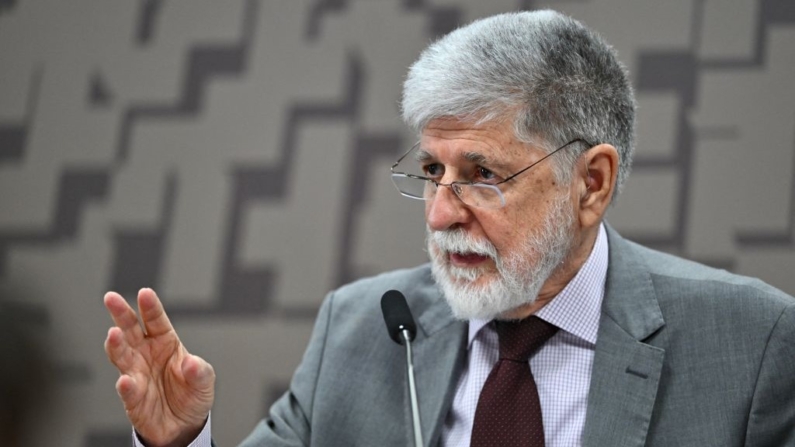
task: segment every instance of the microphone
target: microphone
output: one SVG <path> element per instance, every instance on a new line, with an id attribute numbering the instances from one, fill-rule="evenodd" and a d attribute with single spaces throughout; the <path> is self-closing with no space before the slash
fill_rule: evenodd
<path id="1" fill-rule="evenodd" d="M 416 326 L 404 295 L 396 290 L 389 290 L 382 296 L 381 306 L 387 328 L 390 338 L 399 344 L 406 346 L 407 368 L 408 381 L 411 403 L 415 447 L 423 447 L 423 443 L 417 395 L 414 377 L 411 344 L 416 334 Z"/>
<path id="2" fill-rule="evenodd" d="M 403 294 L 396 290 L 388 290 L 382 297 L 381 306 L 388 332 L 391 338 L 397 343 L 403 345 L 405 336 L 408 342 L 413 341 L 416 334 L 416 326 L 405 298 Z M 409 333 L 403 334 L 404 330 Z"/>

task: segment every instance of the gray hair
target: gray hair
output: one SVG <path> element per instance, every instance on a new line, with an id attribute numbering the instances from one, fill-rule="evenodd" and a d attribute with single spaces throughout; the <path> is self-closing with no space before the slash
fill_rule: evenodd
<path id="1" fill-rule="evenodd" d="M 619 156 L 619 166 L 615 198 L 629 174 L 634 148 L 635 99 L 626 69 L 618 60 L 614 49 L 597 34 L 571 18 L 551 10 L 508 13 L 479 20 L 452 32 L 429 46 L 411 67 L 404 85 L 402 104 L 403 120 L 419 134 L 432 119 L 447 117 L 472 121 L 477 124 L 513 119 L 515 135 L 520 141 L 538 146 L 549 152 L 579 137 L 593 144 L 606 143 L 616 146 Z M 570 182 L 576 160 L 588 147 L 582 144 L 575 148 L 563 150 L 555 156 L 555 173 L 560 181 Z"/>

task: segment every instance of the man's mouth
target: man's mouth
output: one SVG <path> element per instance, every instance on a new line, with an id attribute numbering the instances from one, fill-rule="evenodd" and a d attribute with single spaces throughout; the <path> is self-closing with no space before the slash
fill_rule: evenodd
<path id="1" fill-rule="evenodd" d="M 448 256 L 451 264 L 456 267 L 476 267 L 490 259 L 490 256 L 474 253 L 466 253 L 450 252 Z"/>

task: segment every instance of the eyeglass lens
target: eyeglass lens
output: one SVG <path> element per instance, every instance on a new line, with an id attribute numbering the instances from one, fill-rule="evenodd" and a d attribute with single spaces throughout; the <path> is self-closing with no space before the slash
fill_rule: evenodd
<path id="1" fill-rule="evenodd" d="M 486 208 L 498 208 L 504 206 L 504 198 L 497 188 L 489 185 L 453 183 L 449 186 L 458 197 L 465 203 L 469 205 Z M 401 194 L 408 197 L 423 200 L 429 200 L 433 199 L 439 186 L 433 181 L 415 178 L 410 177 L 404 174 L 396 174 L 391 175 L 393 182 Z"/>

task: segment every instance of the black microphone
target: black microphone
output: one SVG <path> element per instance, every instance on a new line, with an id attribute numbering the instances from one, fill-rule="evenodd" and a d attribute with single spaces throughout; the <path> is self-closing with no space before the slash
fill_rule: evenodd
<path id="1" fill-rule="evenodd" d="M 405 344 L 403 330 L 408 331 L 408 342 L 413 341 L 416 334 L 416 326 L 405 298 L 403 294 L 396 290 L 388 290 L 382 297 L 381 302 L 381 306 L 388 332 L 391 338 L 396 342 L 402 345 Z"/>
<path id="2" fill-rule="evenodd" d="M 419 410 L 413 368 L 411 342 L 416 334 L 416 326 L 410 310 L 403 294 L 396 290 L 389 290 L 382 296 L 381 303 L 382 310 L 389 335 L 396 343 L 406 346 L 408 382 L 411 402 L 415 447 L 423 447 Z"/>

